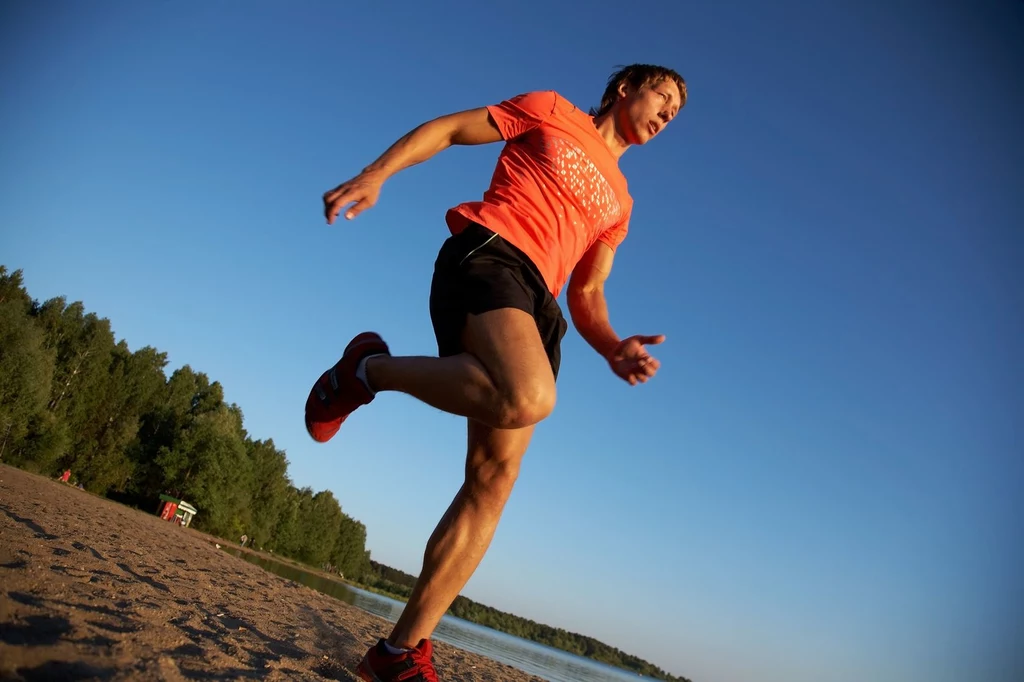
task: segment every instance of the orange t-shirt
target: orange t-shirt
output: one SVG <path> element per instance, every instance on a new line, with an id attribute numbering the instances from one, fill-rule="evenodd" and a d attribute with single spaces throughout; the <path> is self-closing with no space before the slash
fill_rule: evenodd
<path id="1" fill-rule="evenodd" d="M 523 94 L 487 108 L 506 142 L 500 154 L 491 182 L 481 201 L 463 203 L 447 211 L 446 221 L 452 234 L 460 233 L 471 221 L 484 225 L 524 252 L 538 268 L 552 294 L 557 297 L 580 258 L 598 240 L 615 250 L 627 234 L 632 202 L 626 181 L 615 158 L 594 125 L 592 117 L 554 91 L 540 91 Z"/>

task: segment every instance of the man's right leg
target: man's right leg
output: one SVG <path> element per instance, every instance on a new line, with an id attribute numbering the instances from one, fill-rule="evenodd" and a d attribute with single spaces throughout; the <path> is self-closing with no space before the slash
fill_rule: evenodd
<path id="1" fill-rule="evenodd" d="M 387 390 L 403 392 L 444 411 L 476 420 L 493 428 L 514 429 L 536 424 L 551 413 L 555 400 L 555 384 L 551 362 L 533 316 L 520 308 L 500 307 L 478 314 L 463 315 L 464 332 L 477 339 L 472 352 L 451 352 L 439 357 L 392 357 L 383 339 L 371 332 L 360 333 L 347 347 L 341 360 L 317 380 L 306 402 L 306 424 L 311 436 L 321 442 L 329 440 L 352 411 L 372 400 L 376 392 Z"/>
<path id="2" fill-rule="evenodd" d="M 373 400 L 376 391 L 401 391 L 443 411 L 476 420 L 493 428 L 512 429 L 535 425 L 553 411 L 555 396 L 553 373 L 557 362 L 557 346 L 566 325 L 540 274 L 524 254 L 489 229 L 476 224 L 447 239 L 439 252 L 431 285 L 430 311 L 438 341 L 439 357 L 393 357 L 383 339 L 371 332 L 358 335 L 346 349 L 341 360 L 317 380 L 306 402 L 306 426 L 312 437 L 321 443 L 331 439 L 351 412 Z M 472 350 L 463 344 L 466 331 L 478 338 Z"/>

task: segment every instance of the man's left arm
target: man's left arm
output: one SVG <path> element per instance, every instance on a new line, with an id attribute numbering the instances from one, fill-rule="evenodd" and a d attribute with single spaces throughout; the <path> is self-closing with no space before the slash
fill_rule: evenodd
<path id="1" fill-rule="evenodd" d="M 573 323 L 579 333 L 609 364 L 613 372 L 632 385 L 645 382 L 655 374 L 660 365 L 657 360 L 651 357 L 644 346 L 661 343 L 664 339 L 664 335 L 650 336 L 632 336 L 621 340 L 610 323 L 605 292 L 605 284 L 611 272 L 614 259 L 614 250 L 607 244 L 599 240 L 583 256 L 573 271 L 567 291 L 567 302 Z"/>

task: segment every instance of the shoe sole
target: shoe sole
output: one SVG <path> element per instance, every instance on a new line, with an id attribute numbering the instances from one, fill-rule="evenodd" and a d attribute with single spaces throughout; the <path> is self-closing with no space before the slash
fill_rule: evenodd
<path id="1" fill-rule="evenodd" d="M 365 682 L 384 682 L 365 666 L 367 660 L 363 659 L 357 669 L 357 675 Z"/>

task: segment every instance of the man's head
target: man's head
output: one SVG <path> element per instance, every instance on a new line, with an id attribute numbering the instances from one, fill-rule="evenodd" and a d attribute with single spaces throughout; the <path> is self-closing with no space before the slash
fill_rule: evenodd
<path id="1" fill-rule="evenodd" d="M 630 144 L 643 144 L 657 135 L 686 103 L 687 93 L 685 80 L 675 71 L 666 67 L 643 64 L 635 64 L 619 69 L 610 77 L 599 108 L 590 112 L 594 116 L 610 114 L 620 135 Z"/>

